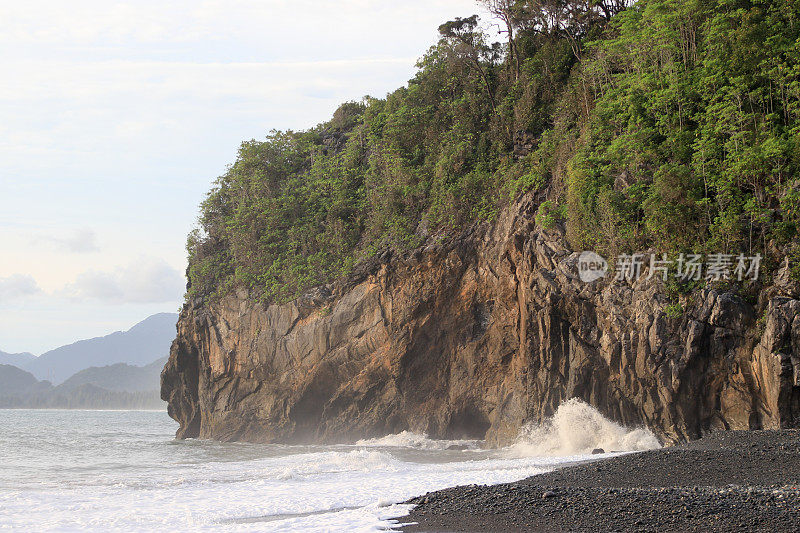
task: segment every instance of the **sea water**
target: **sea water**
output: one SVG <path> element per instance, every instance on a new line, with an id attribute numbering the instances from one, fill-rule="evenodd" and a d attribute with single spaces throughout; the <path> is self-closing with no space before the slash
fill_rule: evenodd
<path id="1" fill-rule="evenodd" d="M 176 425 L 164 412 L 138 411 L 0 410 L 0 529 L 24 531 L 369 531 L 398 529 L 411 506 L 401 503 L 409 498 L 430 491 L 463 484 L 492 484 L 517 480 L 551 470 L 565 463 L 599 458 L 588 454 L 597 446 L 617 453 L 658 447 L 658 440 L 644 429 L 627 430 L 605 419 L 588 405 L 573 401 L 565 403 L 546 425 L 525 427 L 517 443 L 506 449 L 484 450 L 480 441 L 436 441 L 409 432 L 337 446 L 298 446 L 212 442 L 200 440 L 174 440 Z"/>

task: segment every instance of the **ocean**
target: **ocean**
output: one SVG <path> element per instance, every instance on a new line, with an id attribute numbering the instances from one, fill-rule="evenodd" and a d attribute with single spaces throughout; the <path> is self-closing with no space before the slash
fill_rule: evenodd
<path id="1" fill-rule="evenodd" d="M 551 470 L 562 464 L 657 447 L 659 442 L 645 429 L 628 430 L 606 420 L 586 404 L 570 400 L 546 425 L 524 428 L 516 445 L 487 451 L 480 441 L 440 441 L 406 432 L 381 438 L 334 446 L 225 443 L 197 440 L 178 441 L 173 438 L 177 425 L 162 411 L 0 410 L 0 529 L 16 531 L 171 531 L 202 530 L 235 531 L 372 531 L 398 529 L 410 507 L 400 502 L 425 492 L 457 485 L 509 482 Z M 591 449 L 601 447 L 611 453 L 591 456 Z"/>

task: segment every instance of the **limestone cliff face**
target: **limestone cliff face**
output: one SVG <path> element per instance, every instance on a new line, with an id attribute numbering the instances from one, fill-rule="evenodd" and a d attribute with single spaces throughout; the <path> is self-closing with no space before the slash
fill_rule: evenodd
<path id="1" fill-rule="evenodd" d="M 289 304 L 264 306 L 241 292 L 214 305 L 186 304 L 180 317 L 177 336 L 162 376 L 162 398 L 169 402 L 169 414 L 181 424 L 177 436 L 267 442 L 339 442 L 411 430 L 436 438 L 477 437 L 496 445 L 511 441 L 525 421 L 537 421 L 553 413 L 561 402 L 579 396 L 612 419 L 628 425 L 646 425 L 667 442 L 697 437 L 711 429 L 800 427 L 800 305 L 797 288 L 783 272 L 774 286 L 762 293 L 763 316 L 732 294 L 706 289 L 695 295 L 680 318 L 669 318 L 660 280 L 642 278 L 632 284 L 605 279 L 586 284 L 577 278 L 577 253 L 566 249 L 560 230 L 543 231 L 534 227 L 535 202 L 527 199 L 505 210 L 496 223 L 477 226 L 461 235 L 398 257 L 385 254 L 364 265 L 349 281 L 318 289 Z"/>

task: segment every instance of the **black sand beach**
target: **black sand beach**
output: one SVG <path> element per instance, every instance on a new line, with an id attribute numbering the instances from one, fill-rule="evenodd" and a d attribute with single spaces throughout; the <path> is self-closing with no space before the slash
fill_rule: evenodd
<path id="1" fill-rule="evenodd" d="M 720 432 L 683 445 L 575 465 L 513 483 L 491 486 L 463 486 L 430 493 L 410 500 L 418 506 L 402 522 L 416 524 L 403 527 L 404 531 L 448 532 L 453 531 L 676 531 L 800 531 L 800 430 Z"/>

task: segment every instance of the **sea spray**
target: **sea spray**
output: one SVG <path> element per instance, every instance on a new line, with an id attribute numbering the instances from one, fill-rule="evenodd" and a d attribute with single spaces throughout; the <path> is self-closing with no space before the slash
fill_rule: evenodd
<path id="1" fill-rule="evenodd" d="M 479 440 L 447 440 L 431 439 L 425 434 L 418 434 L 406 430 L 397 434 L 391 434 L 383 437 L 370 439 L 363 439 L 356 442 L 355 446 L 374 447 L 405 447 L 426 450 L 444 450 L 456 448 L 461 449 L 477 449 L 482 447 L 483 441 Z"/>
<path id="2" fill-rule="evenodd" d="M 372 531 L 391 528 L 390 518 L 401 520 L 411 507 L 401 503 L 415 496 L 457 485 L 506 483 L 553 470 L 565 464 L 590 459 L 591 455 L 555 456 L 511 456 L 506 449 L 483 448 L 482 441 L 436 440 L 409 431 L 347 445 L 291 445 L 224 443 L 203 440 L 173 441 L 174 425 L 165 412 L 0 411 L 0 425 L 11 429 L 0 436 L 2 449 L 16 450 L 0 467 L 0 528 L 23 531 L 57 530 L 103 532 L 183 530 L 200 531 Z"/>
<path id="3" fill-rule="evenodd" d="M 606 418 L 596 409 L 576 397 L 561 404 L 554 415 L 540 424 L 529 423 L 523 426 L 515 443 L 506 450 L 513 456 L 521 457 L 544 456 L 564 456 L 588 454 L 599 447 L 607 452 L 616 451 L 642 451 L 662 447 L 652 431 L 642 428 L 626 428 Z"/>

